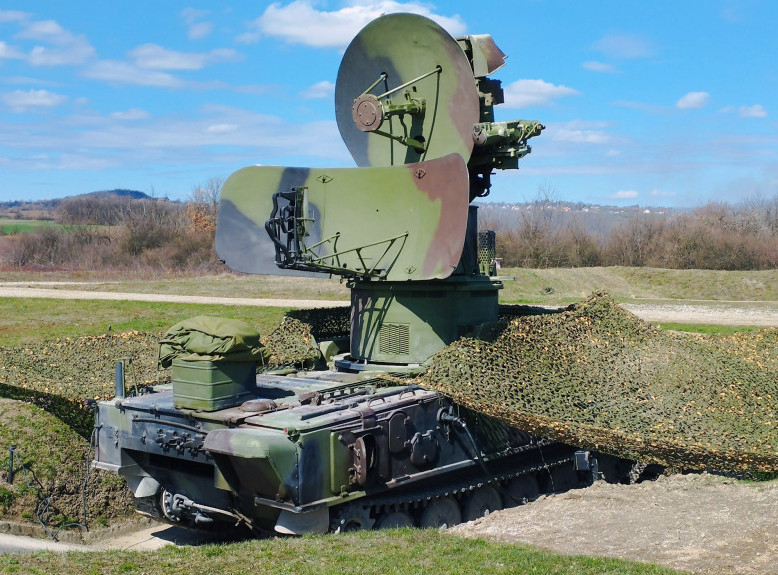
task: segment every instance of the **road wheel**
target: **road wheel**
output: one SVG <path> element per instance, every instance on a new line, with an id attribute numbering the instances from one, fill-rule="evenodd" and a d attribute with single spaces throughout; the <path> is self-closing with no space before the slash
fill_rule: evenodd
<path id="1" fill-rule="evenodd" d="M 419 524 L 421 528 L 426 528 L 435 527 L 440 528 L 451 527 L 460 523 L 462 519 L 462 515 L 459 506 L 455 500 L 450 497 L 433 500 L 424 510 L 421 516 Z"/>
<path id="2" fill-rule="evenodd" d="M 374 529 L 385 529 L 411 527 L 414 525 L 412 517 L 407 512 L 401 511 L 390 511 L 382 514 L 377 520 Z"/>
<path id="3" fill-rule="evenodd" d="M 494 487 L 490 486 L 486 486 L 476 490 L 464 503 L 463 517 L 463 521 L 472 521 L 479 518 L 484 517 L 490 513 L 502 509 L 502 504 L 500 495 Z"/>
<path id="4" fill-rule="evenodd" d="M 504 507 L 520 505 L 524 504 L 537 498 L 540 492 L 539 484 L 536 477 L 532 475 L 527 475 L 513 479 L 506 487 L 506 492 L 504 495 Z"/>

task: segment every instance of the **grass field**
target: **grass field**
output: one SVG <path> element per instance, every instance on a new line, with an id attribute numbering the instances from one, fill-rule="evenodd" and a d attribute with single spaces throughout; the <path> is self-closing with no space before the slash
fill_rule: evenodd
<path id="1" fill-rule="evenodd" d="M 101 301 L 97 300 L 72 300 L 0 298 L 0 345 L 14 345 L 62 337 L 79 337 L 106 333 L 109 325 L 114 332 L 134 330 L 145 332 L 163 332 L 172 325 L 184 319 L 198 315 L 209 315 L 245 320 L 259 330 L 263 336 L 279 324 L 286 310 L 282 308 L 250 307 L 194 304 Z"/>
<path id="2" fill-rule="evenodd" d="M 0 235 L 11 235 L 29 232 L 36 231 L 43 227 L 50 226 L 57 226 L 59 225 L 49 220 L 20 220 L 8 218 L 0 218 Z"/>
<path id="3" fill-rule="evenodd" d="M 52 227 L 66 230 L 88 228 L 92 229 L 97 228 L 107 228 L 107 226 L 87 225 L 89 226 L 76 226 L 60 224 L 50 220 L 42 220 L 26 219 L 22 220 L 10 218 L 4 218 L 0 217 L 0 235 L 13 235 L 23 233 L 35 232 L 47 227 Z"/>
<path id="4" fill-rule="evenodd" d="M 505 303 L 532 303 L 548 305 L 564 305 L 581 300 L 596 291 L 606 290 L 619 302 L 656 302 L 707 301 L 730 302 L 750 301 L 755 306 L 778 306 L 778 270 L 751 272 L 724 272 L 697 270 L 668 270 L 614 267 L 596 268 L 534 270 L 514 268 L 501 270 L 504 275 L 515 279 L 505 282 L 499 298 Z M 72 337 L 105 333 L 109 324 L 114 331 L 131 330 L 158 332 L 187 317 L 203 314 L 243 319 L 256 326 L 263 335 L 277 325 L 284 313 L 283 309 L 212 305 L 132 302 L 82 301 L 0 298 L 0 344 L 8 345 L 62 336 Z M 106 278 L 105 274 L 79 274 L 75 277 L 64 272 L 37 274 L 26 272 L 0 272 L 0 282 L 66 282 L 45 287 L 56 289 L 229 297 L 321 299 L 348 302 L 348 287 L 337 279 L 239 275 L 230 273 L 207 276 L 180 276 L 146 279 L 113 277 Z M 750 328 L 669 324 L 662 324 L 663 329 L 709 333 L 729 333 Z"/>
<path id="5" fill-rule="evenodd" d="M 499 271 L 505 279 L 499 298 L 506 303 L 536 303 L 553 305 L 579 301 L 596 291 L 607 291 L 618 301 L 657 300 L 778 302 L 778 270 L 739 272 L 707 270 L 673 270 L 650 268 L 598 267 L 591 268 L 538 269 L 506 268 Z M 0 281 L 80 281 L 80 286 L 61 286 L 65 288 L 106 291 L 218 296 L 225 297 L 277 297 L 348 300 L 349 293 L 344 281 L 326 278 L 294 278 L 275 276 L 251 276 L 228 273 L 206 276 L 168 276 L 156 278 L 138 278 L 131 273 L 85 273 L 50 272 L 40 273 L 5 271 L 0 273 Z"/>
<path id="6" fill-rule="evenodd" d="M 432 530 L 407 530 L 360 532 L 338 535 L 264 540 L 225 545 L 180 548 L 168 547 L 156 552 L 49 553 L 26 556 L 0 555 L 0 573 L 80 575 L 153 573 L 157 575 L 177 575 L 181 573 L 262 573 L 312 575 L 379 574 L 388 575 L 465 574 L 470 575 L 514 574 L 605 575 L 669 575 L 678 572 L 653 565 L 611 559 L 560 555 L 523 546 L 493 543 L 476 539 L 466 539 Z"/>

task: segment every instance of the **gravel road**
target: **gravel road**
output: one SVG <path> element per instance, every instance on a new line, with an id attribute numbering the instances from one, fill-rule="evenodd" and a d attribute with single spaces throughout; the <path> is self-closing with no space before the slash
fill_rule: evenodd
<path id="1" fill-rule="evenodd" d="M 92 291 L 75 289 L 79 282 L 0 282 L 0 298 L 37 298 L 161 302 L 300 308 L 330 307 L 350 304 L 344 300 L 312 300 L 265 298 L 244 298 L 138 293 Z M 642 319 L 653 322 L 760 326 L 764 327 L 778 326 L 778 302 L 707 302 L 671 304 L 633 303 L 624 304 L 625 308 Z M 65 288 L 72 285 L 73 289 Z"/>
<path id="2" fill-rule="evenodd" d="M 654 322 L 701 324 L 713 324 L 722 325 L 772 327 L 778 326 L 778 303 L 774 302 L 767 303 L 763 302 L 733 302 L 707 303 L 651 304 L 623 304 L 624 308 L 644 320 Z"/>
<path id="3" fill-rule="evenodd" d="M 43 283 L 30 282 L 0 282 L 0 298 L 37 298 L 91 300 L 130 301 L 160 302 L 222 305 L 309 308 L 349 305 L 349 301 L 315 300 L 288 299 L 274 298 L 240 298 L 163 294 L 110 292 L 55 288 L 54 285 L 60 286 L 69 284 L 69 282 Z"/>

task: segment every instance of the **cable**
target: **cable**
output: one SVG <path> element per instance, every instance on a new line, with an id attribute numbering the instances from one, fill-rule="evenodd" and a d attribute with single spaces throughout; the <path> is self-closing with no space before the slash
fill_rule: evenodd
<path id="1" fill-rule="evenodd" d="M 58 541 L 57 536 L 62 529 L 66 529 L 72 527 L 77 527 L 88 530 L 86 525 L 76 522 L 69 523 L 60 525 L 54 532 L 48 527 L 48 521 L 50 517 L 52 502 L 51 496 L 45 494 L 44 488 L 32 469 L 29 470 L 30 474 L 37 485 L 31 484 L 28 474 L 28 470 L 24 464 L 17 448 L 15 451 L 15 457 L 19 462 L 26 484 L 28 488 L 35 491 L 40 500 L 36 508 L 36 518 L 48 536 L 54 541 Z M 85 492 L 82 492 L 82 496 L 85 497 Z"/>
<path id="2" fill-rule="evenodd" d="M 458 425 L 465 433 L 469 439 L 475 453 L 475 457 L 490 483 L 500 492 L 512 500 L 519 505 L 524 503 L 500 485 L 495 476 L 491 473 L 481 455 L 481 450 L 477 441 L 471 432 L 465 420 L 450 413 L 442 410 L 439 414 L 439 420 Z"/>

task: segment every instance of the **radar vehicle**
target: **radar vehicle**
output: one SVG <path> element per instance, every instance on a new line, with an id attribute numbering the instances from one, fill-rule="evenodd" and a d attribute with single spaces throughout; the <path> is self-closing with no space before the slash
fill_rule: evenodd
<path id="1" fill-rule="evenodd" d="M 462 336 L 475 336 L 498 319 L 498 294 L 503 282 L 495 275 L 495 233 L 478 231 L 476 199 L 489 194 L 493 169 L 518 169 L 519 159 L 531 152 L 528 142 L 545 128 L 539 121 L 494 121 L 494 106 L 504 102 L 500 81 L 489 77 L 504 65 L 505 56 L 488 34 L 453 38 L 434 21 L 414 14 L 389 14 L 370 22 L 346 48 L 337 77 L 334 102 L 338 128 L 357 168 L 325 168 L 250 166 L 233 173 L 222 187 L 216 236 L 216 251 L 231 269 L 244 273 L 298 276 L 335 275 L 347 280 L 351 296 L 349 337 L 320 343 L 331 368 L 281 374 L 244 364 L 174 361 L 172 389 L 159 388 L 128 397 L 119 383 L 116 399 L 98 404 L 95 466 L 124 476 L 133 492 L 138 509 L 178 523 L 200 526 L 243 524 L 256 531 L 295 534 L 414 525 L 422 527 L 452 525 L 535 497 L 539 492 L 569 487 L 590 480 L 597 472 L 595 455 L 512 428 L 404 379 L 418 371 L 431 356 Z"/>

